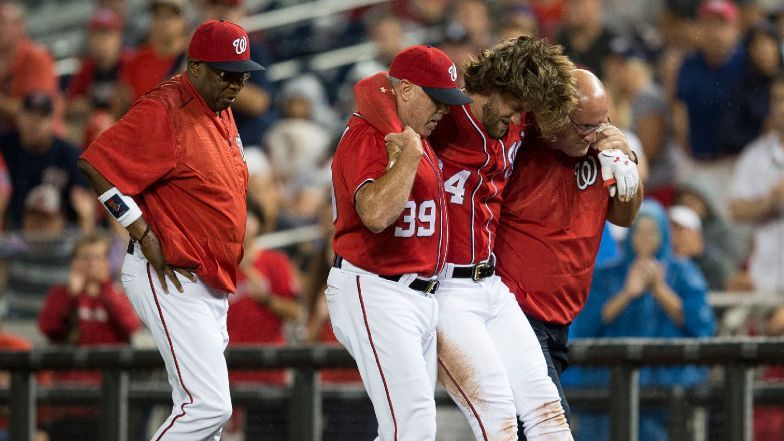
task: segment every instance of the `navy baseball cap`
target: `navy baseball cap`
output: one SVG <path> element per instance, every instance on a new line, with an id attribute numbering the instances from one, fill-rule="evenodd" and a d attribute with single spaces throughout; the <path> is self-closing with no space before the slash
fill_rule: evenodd
<path id="1" fill-rule="evenodd" d="M 203 23 L 195 30 L 189 44 L 188 55 L 190 59 L 204 62 L 216 69 L 228 72 L 248 72 L 264 70 L 263 66 L 250 59 L 250 51 L 248 33 L 239 25 L 221 20 L 212 20 Z"/>
<path id="2" fill-rule="evenodd" d="M 449 105 L 464 105 L 473 101 L 461 91 L 457 84 L 457 69 L 449 57 L 441 50 L 431 46 L 413 46 L 399 52 L 392 61 L 389 71 L 389 75 L 400 80 L 405 79 L 420 87 L 435 101 Z"/>

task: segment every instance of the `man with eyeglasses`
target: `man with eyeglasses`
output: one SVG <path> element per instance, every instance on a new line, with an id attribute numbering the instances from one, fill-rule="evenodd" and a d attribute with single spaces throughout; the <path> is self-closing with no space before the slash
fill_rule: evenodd
<path id="1" fill-rule="evenodd" d="M 496 270 L 503 281 L 515 295 L 538 339 L 544 354 L 549 374 L 558 390 L 565 413 L 569 418 L 569 408 L 559 380 L 560 374 L 567 365 L 567 341 L 569 325 L 585 304 L 604 225 L 606 220 L 621 226 L 630 226 L 641 204 L 643 193 L 635 162 L 626 153 L 632 154 L 624 135 L 608 120 L 609 98 L 600 80 L 588 70 L 576 69 L 575 73 L 579 102 L 569 116 L 570 122 L 553 136 L 545 137 L 533 133 L 519 153 L 514 171 L 506 187 L 494 251 L 497 258 Z"/>
<path id="2" fill-rule="evenodd" d="M 189 43 L 187 71 L 161 84 L 141 97 L 124 117 L 90 145 L 80 159 L 80 168 L 88 177 L 110 215 L 128 230 L 131 239 L 122 271 L 122 282 L 134 308 L 150 330 L 165 362 L 174 403 L 171 414 L 154 435 L 153 440 L 220 440 L 223 425 L 232 413 L 226 362 L 223 353 L 228 341 L 226 326 L 229 293 L 235 292 L 246 222 L 246 200 L 248 176 L 242 145 L 230 108 L 251 72 L 264 69 L 250 59 L 247 32 L 236 24 L 214 20 L 203 23 L 196 29 Z"/>

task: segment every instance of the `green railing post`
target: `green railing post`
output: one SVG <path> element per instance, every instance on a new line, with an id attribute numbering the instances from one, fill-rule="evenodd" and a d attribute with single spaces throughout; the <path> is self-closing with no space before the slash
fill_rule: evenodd
<path id="1" fill-rule="evenodd" d="M 639 403 L 639 369 L 635 366 L 624 364 L 619 366 L 613 366 L 611 372 L 611 398 L 610 403 L 611 441 L 638 441 Z"/>
<path id="2" fill-rule="evenodd" d="M 16 370 L 11 373 L 10 395 L 9 406 L 10 410 L 9 421 L 9 437 L 10 441 L 28 441 L 32 440 L 36 430 L 36 381 L 33 372 L 25 370 Z"/>

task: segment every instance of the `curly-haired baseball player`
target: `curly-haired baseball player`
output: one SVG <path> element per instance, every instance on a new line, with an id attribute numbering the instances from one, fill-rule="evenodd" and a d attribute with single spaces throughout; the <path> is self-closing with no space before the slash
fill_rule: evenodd
<path id="1" fill-rule="evenodd" d="M 493 251 L 505 184 L 512 173 L 518 152 L 525 147 L 525 112 L 532 112 L 543 132 L 551 132 L 567 123 L 569 112 L 575 107 L 577 94 L 573 74 L 574 66 L 561 52 L 561 48 L 532 37 L 519 37 L 485 49 L 465 67 L 465 89 L 473 103 L 454 107 L 430 137 L 442 164 L 450 217 L 450 241 L 446 267 L 439 277 L 441 288 L 436 295 L 439 305 L 438 345 L 440 380 L 468 419 L 477 440 L 517 440 L 517 416 L 523 421 L 528 439 L 571 440 L 572 436 L 554 384 L 548 376 L 546 363 L 535 335 L 508 288 L 494 272 L 496 261 Z"/>

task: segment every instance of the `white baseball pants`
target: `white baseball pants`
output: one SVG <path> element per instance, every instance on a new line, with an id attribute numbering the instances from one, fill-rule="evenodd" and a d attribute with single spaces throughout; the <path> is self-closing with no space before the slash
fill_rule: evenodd
<path id="1" fill-rule="evenodd" d="M 134 245 L 134 255 L 127 254 L 122 269 L 121 280 L 129 299 L 137 313 L 149 329 L 164 360 L 172 393 L 173 406 L 172 413 L 153 436 L 152 441 L 219 441 L 224 423 L 228 420 L 232 412 L 227 369 L 224 352 L 228 342 L 226 323 L 228 307 L 227 294 L 210 288 L 200 281 L 192 282 L 178 275 L 184 292 L 180 294 L 167 278 L 169 294 L 165 294 L 159 283 L 156 273 L 141 252 L 140 247 Z"/>
<path id="2" fill-rule="evenodd" d="M 433 296 L 409 288 L 404 284 L 383 279 L 354 266 L 344 260 L 341 269 L 333 267 L 329 275 L 326 294 L 330 318 L 335 336 L 355 359 L 366 390 L 372 402 L 378 423 L 378 441 L 434 441 L 436 434 L 436 410 L 434 395 L 437 370 L 436 361 L 436 325 L 438 317 L 438 307 Z"/>
<path id="3" fill-rule="evenodd" d="M 475 282 L 470 279 L 440 278 L 441 284 L 436 296 L 439 306 L 438 343 L 439 365 L 439 379 L 467 418 L 477 440 L 506 441 L 517 440 L 517 415 L 522 420 L 527 440 L 573 440 L 572 436 L 562 408 L 556 387 L 548 375 L 546 363 L 538 340 L 515 298 L 497 275 Z"/>

